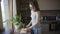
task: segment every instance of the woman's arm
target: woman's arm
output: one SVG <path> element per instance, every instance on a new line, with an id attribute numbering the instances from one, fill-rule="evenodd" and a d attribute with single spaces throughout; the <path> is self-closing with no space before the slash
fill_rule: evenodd
<path id="1" fill-rule="evenodd" d="M 30 23 L 25 27 L 29 27 L 31 24 L 31 20 Z"/>
<path id="2" fill-rule="evenodd" d="M 38 24 L 40 20 L 40 11 L 37 11 L 36 14 L 36 24 L 33 25 L 28 28 L 31 28 L 35 26 L 38 25 Z"/>

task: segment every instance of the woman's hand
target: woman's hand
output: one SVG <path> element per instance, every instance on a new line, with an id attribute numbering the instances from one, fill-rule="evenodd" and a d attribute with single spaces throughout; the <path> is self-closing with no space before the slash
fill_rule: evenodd
<path id="1" fill-rule="evenodd" d="M 28 28 L 30 26 L 28 25 L 25 27 Z"/>
<path id="2" fill-rule="evenodd" d="M 28 27 L 29 28 L 25 28 L 26 31 L 28 31 L 32 29 Z"/>

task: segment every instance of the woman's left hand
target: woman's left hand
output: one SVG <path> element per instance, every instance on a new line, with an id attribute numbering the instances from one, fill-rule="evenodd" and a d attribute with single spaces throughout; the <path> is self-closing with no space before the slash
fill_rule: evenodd
<path id="1" fill-rule="evenodd" d="M 25 30 L 29 31 L 30 30 L 32 29 L 30 28 L 25 28 Z"/>

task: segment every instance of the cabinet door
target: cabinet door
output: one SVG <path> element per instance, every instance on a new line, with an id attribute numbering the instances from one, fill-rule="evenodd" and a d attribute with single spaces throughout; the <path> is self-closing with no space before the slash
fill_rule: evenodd
<path id="1" fill-rule="evenodd" d="M 49 24 L 49 30 L 51 31 L 55 31 L 56 27 L 56 24 Z"/>

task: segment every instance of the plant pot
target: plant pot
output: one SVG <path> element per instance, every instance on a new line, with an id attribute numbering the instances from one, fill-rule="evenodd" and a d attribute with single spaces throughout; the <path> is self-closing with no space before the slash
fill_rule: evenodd
<path id="1" fill-rule="evenodd" d="M 15 24 L 15 29 L 18 29 L 20 27 L 16 25 Z"/>
<path id="2" fill-rule="evenodd" d="M 18 32 L 19 30 L 19 26 L 15 25 L 14 26 L 14 32 Z"/>

